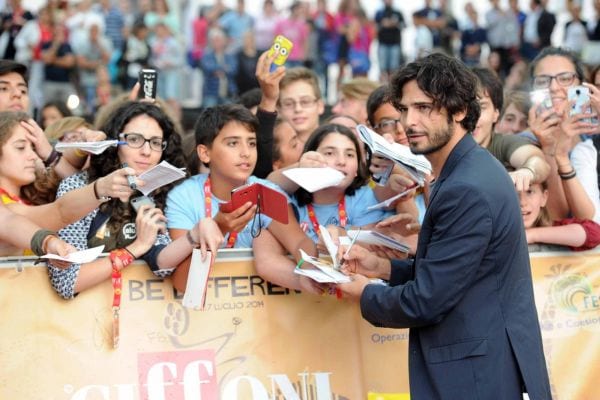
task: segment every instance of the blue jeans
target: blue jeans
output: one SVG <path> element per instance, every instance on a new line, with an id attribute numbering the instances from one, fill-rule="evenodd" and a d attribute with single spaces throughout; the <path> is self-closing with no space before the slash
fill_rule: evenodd
<path id="1" fill-rule="evenodd" d="M 378 49 L 379 64 L 381 72 L 389 72 L 397 70 L 401 66 L 402 60 L 401 45 L 391 45 L 379 44 Z"/>

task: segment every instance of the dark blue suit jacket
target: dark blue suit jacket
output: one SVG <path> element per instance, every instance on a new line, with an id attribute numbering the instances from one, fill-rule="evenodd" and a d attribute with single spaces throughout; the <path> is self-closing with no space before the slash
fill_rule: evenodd
<path id="1" fill-rule="evenodd" d="M 457 399 L 521 399 L 523 383 L 532 400 L 551 399 L 550 389 L 534 298 L 528 252 L 518 199 L 512 181 L 500 163 L 467 134 L 451 152 L 432 190 L 430 201 L 419 235 L 417 252 L 414 261 L 393 261 L 390 287 L 367 285 L 361 298 L 362 316 L 374 325 L 396 328 L 410 328 L 409 351 L 410 392 L 412 400 Z"/>

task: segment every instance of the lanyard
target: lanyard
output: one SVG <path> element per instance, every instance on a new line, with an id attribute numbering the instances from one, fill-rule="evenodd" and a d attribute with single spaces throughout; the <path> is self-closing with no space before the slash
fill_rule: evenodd
<path id="1" fill-rule="evenodd" d="M 347 215 L 345 207 L 345 196 L 343 195 L 338 204 L 338 208 L 339 224 L 341 227 L 345 227 L 347 223 Z M 316 217 L 316 214 L 312 203 L 307 204 L 308 214 L 310 220 L 313 226 L 314 231 L 318 234 L 320 233 L 319 227 L 319 223 Z"/>
<path id="2" fill-rule="evenodd" d="M 212 217 L 212 195 L 211 188 L 210 177 L 208 176 L 204 184 L 204 195 L 205 213 L 205 217 L 210 218 Z M 233 248 L 235 244 L 237 238 L 238 232 L 232 231 L 229 235 L 226 246 L 228 248 Z"/>
<path id="3" fill-rule="evenodd" d="M 2 188 L 0 188 L 0 196 L 4 196 L 11 200 L 11 201 L 16 203 L 28 205 L 29 203 L 22 199 L 18 196 L 14 196 L 9 193 Z"/>
<path id="4" fill-rule="evenodd" d="M 112 269 L 111 277 L 113 289 L 113 301 L 112 305 L 113 315 L 113 348 L 117 348 L 119 344 L 120 331 L 119 330 L 119 315 L 122 291 L 122 274 L 121 269 L 129 265 L 134 261 L 134 257 L 129 250 L 125 249 L 118 249 L 114 250 L 109 253 L 109 259 L 111 263 Z M 121 266 L 118 265 L 117 258 L 120 262 Z"/>

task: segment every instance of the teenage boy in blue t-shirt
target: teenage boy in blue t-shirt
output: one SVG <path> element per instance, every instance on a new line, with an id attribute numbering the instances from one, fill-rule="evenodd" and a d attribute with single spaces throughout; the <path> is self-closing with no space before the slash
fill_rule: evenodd
<path id="1" fill-rule="evenodd" d="M 213 218 L 225 236 L 224 247 L 247 248 L 252 247 L 252 239 L 260 233 L 260 229 L 268 229 L 298 261 L 300 248 L 311 254 L 316 254 L 315 244 L 301 231 L 290 205 L 288 208 L 288 224 L 285 225 L 262 214 L 256 214 L 257 208 L 249 202 L 229 213 L 221 212 L 218 204 L 230 201 L 233 188 L 250 183 L 258 182 L 279 190 L 276 185 L 251 175 L 257 161 L 256 136 L 258 121 L 252 113 L 241 105 L 228 104 L 209 108 L 203 111 L 196 122 L 195 133 L 198 157 L 203 164 L 210 168 L 210 173 L 195 175 L 173 189 L 168 195 L 166 213 L 170 235 L 174 239 L 184 234 L 201 218 Z M 179 290 L 184 291 L 189 269 L 189 259 L 176 269 L 180 272 L 173 275 L 173 284 Z"/>

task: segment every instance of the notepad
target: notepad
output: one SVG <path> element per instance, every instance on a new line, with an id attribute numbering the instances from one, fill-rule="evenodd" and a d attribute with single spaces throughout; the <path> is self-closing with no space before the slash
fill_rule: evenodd
<path id="1" fill-rule="evenodd" d="M 360 140 L 364 142 L 369 148 L 373 155 L 383 157 L 393 161 L 405 170 L 414 181 L 423 186 L 427 176 L 431 174 L 432 168 L 428 160 L 422 155 L 416 155 L 411 152 L 409 147 L 398 143 L 389 143 L 383 137 L 364 125 L 360 124 L 356 126 Z"/>
<path id="2" fill-rule="evenodd" d="M 64 150 L 73 148 L 90 153 L 96 155 L 100 154 L 110 147 L 114 146 L 118 146 L 119 142 L 118 140 L 105 140 L 103 141 L 79 142 L 58 142 L 55 146 L 55 150 L 59 152 L 63 152 Z"/>
<path id="3" fill-rule="evenodd" d="M 54 254 L 47 254 L 40 257 L 41 258 L 63 261 L 76 264 L 82 264 L 91 262 L 97 259 L 103 251 L 105 246 L 103 245 L 92 248 L 71 253 L 64 257 Z"/>
<path id="4" fill-rule="evenodd" d="M 320 283 L 345 283 L 350 281 L 350 278 L 346 275 L 339 271 L 340 267 L 340 263 L 337 257 L 338 247 L 333 241 L 325 226 L 319 225 L 319 230 L 328 252 L 328 255 L 319 258 L 311 256 L 306 253 L 301 249 L 300 252 L 303 263 L 302 264 L 307 263 L 313 265 L 316 269 L 301 268 L 299 267 L 295 268 L 295 273 L 306 276 Z"/>
<path id="5" fill-rule="evenodd" d="M 329 187 L 338 185 L 344 178 L 344 174 L 336 169 L 329 167 L 325 167 L 321 168 L 292 168 L 283 171 L 283 174 L 291 180 L 310 193 Z"/>
<path id="6" fill-rule="evenodd" d="M 203 310 L 205 305 L 208 280 L 214 260 L 211 252 L 207 251 L 206 259 L 203 262 L 201 251 L 200 249 L 193 249 L 189 272 L 186 284 L 186 288 L 182 302 L 182 305 L 187 308 L 199 309 Z"/>
<path id="7" fill-rule="evenodd" d="M 184 170 L 178 168 L 163 160 L 161 163 L 139 175 L 138 178 L 145 182 L 144 187 L 141 186 L 137 189 L 145 195 L 147 195 L 156 189 L 163 186 L 185 177 L 185 173 Z"/>

